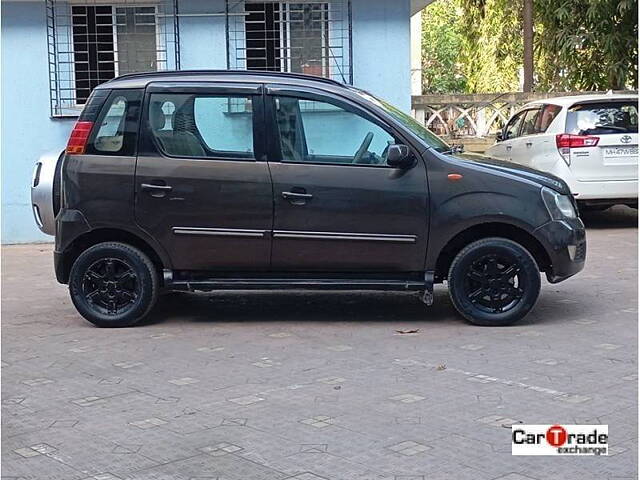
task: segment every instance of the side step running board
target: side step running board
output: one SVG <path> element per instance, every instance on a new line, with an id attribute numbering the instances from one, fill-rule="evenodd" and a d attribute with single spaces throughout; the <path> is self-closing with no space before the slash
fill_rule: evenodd
<path id="1" fill-rule="evenodd" d="M 197 292 L 204 292 L 216 290 L 274 290 L 278 289 L 307 290 L 367 290 L 390 291 L 422 291 L 426 288 L 424 282 L 400 280 L 384 280 L 306 279 L 298 279 L 252 278 L 238 279 L 221 278 L 189 281 L 174 281 L 166 285 L 168 289 Z"/>

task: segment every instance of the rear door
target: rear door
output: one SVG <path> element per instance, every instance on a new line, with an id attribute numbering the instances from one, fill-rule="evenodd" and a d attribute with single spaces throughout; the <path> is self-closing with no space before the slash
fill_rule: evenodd
<path id="1" fill-rule="evenodd" d="M 571 149 L 571 169 L 579 181 L 600 181 L 633 180 L 638 179 L 638 120 L 637 101 L 632 99 L 626 100 L 616 100 L 611 101 L 585 102 L 575 104 L 567 110 L 566 133 L 598 138 L 597 145 L 588 147 L 577 147 Z"/>
<path id="2" fill-rule="evenodd" d="M 161 243 L 170 255 L 174 270 L 260 270 L 269 268 L 272 220 L 272 189 L 267 163 L 264 159 L 263 108 L 262 87 L 250 84 L 174 84 L 153 84 L 147 88 L 141 124 L 141 145 L 137 162 L 135 190 L 135 217 L 138 224 Z"/>

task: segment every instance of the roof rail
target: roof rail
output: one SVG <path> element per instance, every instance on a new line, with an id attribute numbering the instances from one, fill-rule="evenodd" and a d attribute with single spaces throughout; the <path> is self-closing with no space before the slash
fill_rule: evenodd
<path id="1" fill-rule="evenodd" d="M 219 70 L 213 69 L 209 70 L 199 69 L 194 70 L 170 70 L 130 73 L 122 75 L 109 81 L 113 81 L 126 78 L 133 78 L 153 76 L 160 76 L 176 74 L 193 75 L 213 75 L 220 74 L 256 76 L 263 76 L 287 78 L 315 81 L 338 86 L 345 87 L 345 84 L 335 80 L 327 78 L 304 74 L 283 72 L 238 70 Z"/>

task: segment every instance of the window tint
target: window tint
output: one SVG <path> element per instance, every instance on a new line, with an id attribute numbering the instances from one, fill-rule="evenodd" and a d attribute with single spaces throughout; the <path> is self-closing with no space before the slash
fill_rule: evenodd
<path id="1" fill-rule="evenodd" d="M 595 134 L 638 133 L 638 120 L 637 103 L 632 101 L 624 101 L 622 102 L 609 102 L 580 104 L 572 106 L 568 111 L 567 118 L 566 133 L 586 135 Z"/>
<path id="2" fill-rule="evenodd" d="M 304 100 L 291 97 L 275 97 L 276 118 L 279 131 L 282 160 L 286 162 L 297 162 L 345 164 L 385 165 L 389 145 L 395 144 L 394 138 L 381 127 L 359 115 L 332 104 L 323 102 Z"/>
<path id="3" fill-rule="evenodd" d="M 539 115 L 540 109 L 531 109 L 526 111 L 523 121 L 520 135 L 522 136 L 535 134 L 539 133 L 536 128 L 537 122 Z"/>
<path id="4" fill-rule="evenodd" d="M 524 116 L 525 112 L 522 112 L 511 119 L 506 126 L 504 130 L 503 139 L 506 140 L 514 138 L 518 136 L 521 123 Z"/>
<path id="5" fill-rule="evenodd" d="M 153 135 L 163 153 L 171 156 L 204 158 L 211 157 L 222 157 L 250 159 L 254 158 L 252 98 L 244 96 L 225 96 L 186 94 L 152 94 L 149 107 L 149 123 Z"/>
<path id="6" fill-rule="evenodd" d="M 549 104 L 544 106 L 539 115 L 536 128 L 537 133 L 545 133 L 553 121 L 563 108 L 557 105 L 551 105 Z"/>
<path id="7" fill-rule="evenodd" d="M 96 122 L 96 126 L 87 147 L 87 154 L 131 156 L 135 154 L 139 114 L 142 94 L 141 90 L 113 90 L 106 101 Z"/>

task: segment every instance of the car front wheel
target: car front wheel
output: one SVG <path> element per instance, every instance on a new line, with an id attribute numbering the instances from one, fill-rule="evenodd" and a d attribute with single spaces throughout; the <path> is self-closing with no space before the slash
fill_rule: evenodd
<path id="1" fill-rule="evenodd" d="M 455 308 L 471 323 L 484 326 L 503 326 L 513 324 L 527 315 L 534 305 L 539 295 L 541 283 L 539 270 L 536 262 L 529 252 L 518 243 L 502 238 L 487 238 L 472 243 L 464 248 L 454 259 L 449 270 L 448 281 L 450 295 Z"/>
<path id="2" fill-rule="evenodd" d="M 90 322 L 99 327 L 119 327 L 132 326 L 144 318 L 155 304 L 158 294 L 158 275 L 151 261 L 142 251 L 129 245 L 115 242 L 106 242 L 91 247 L 78 256 L 72 267 L 69 280 L 69 286 L 72 302 L 81 315 Z"/>

